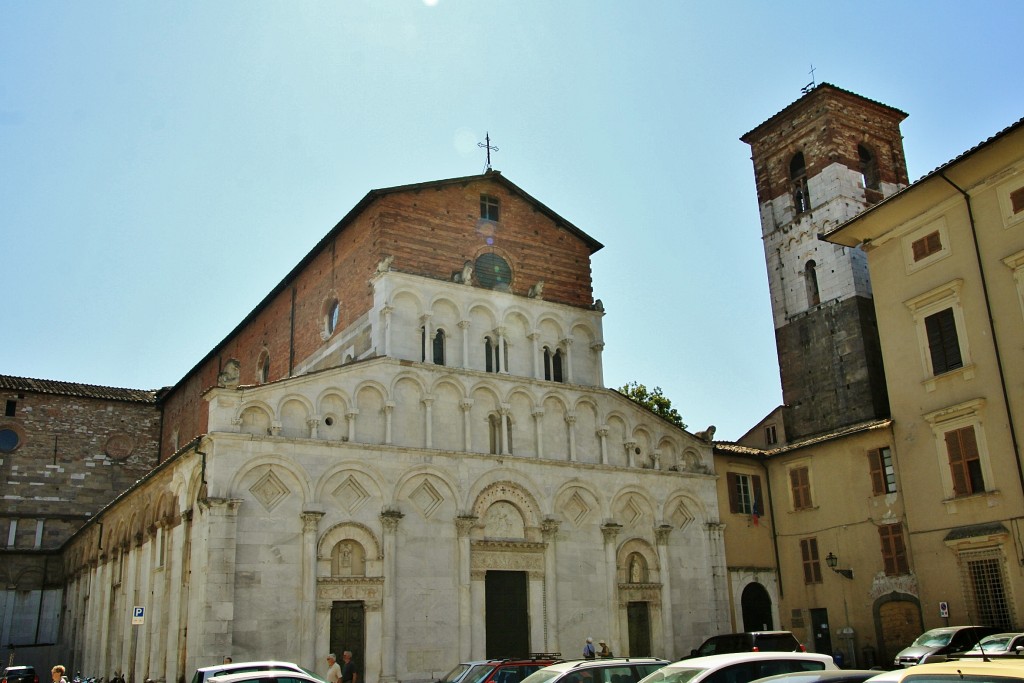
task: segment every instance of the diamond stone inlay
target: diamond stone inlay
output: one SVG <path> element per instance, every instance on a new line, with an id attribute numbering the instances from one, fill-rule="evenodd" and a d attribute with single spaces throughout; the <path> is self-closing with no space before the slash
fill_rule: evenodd
<path id="1" fill-rule="evenodd" d="M 425 480 L 412 492 L 410 500 L 425 518 L 429 518 L 445 500 L 429 481 Z"/>
<path id="2" fill-rule="evenodd" d="M 350 512 L 354 512 L 369 500 L 370 496 L 354 477 L 350 475 L 345 481 L 334 490 L 333 494 L 337 499 L 341 506 Z"/>
<path id="3" fill-rule="evenodd" d="M 672 525 L 679 529 L 683 529 L 691 523 L 694 519 L 693 515 L 681 501 L 675 508 L 670 517 L 670 521 Z"/>
<path id="4" fill-rule="evenodd" d="M 629 525 L 636 526 L 640 524 L 644 517 L 643 509 L 638 505 L 633 497 L 631 496 L 623 508 L 623 515 Z"/>
<path id="5" fill-rule="evenodd" d="M 289 491 L 283 483 L 271 469 L 249 489 L 258 502 L 268 511 L 272 511 L 275 507 L 289 495 Z"/>
<path id="6" fill-rule="evenodd" d="M 581 527 L 592 509 L 580 495 L 578 491 L 575 491 L 565 506 L 564 512 L 567 518 L 577 527 Z"/>

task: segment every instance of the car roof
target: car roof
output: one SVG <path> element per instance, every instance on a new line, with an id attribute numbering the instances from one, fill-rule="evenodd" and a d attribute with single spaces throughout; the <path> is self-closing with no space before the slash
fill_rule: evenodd
<path id="1" fill-rule="evenodd" d="M 892 682 L 901 682 L 913 676 L 937 674 L 999 676 L 1013 678 L 1024 678 L 1024 660 L 1018 659 L 1007 659 L 971 660 L 955 660 L 943 662 L 920 664 L 900 670 L 884 672 L 872 679 L 868 679 L 868 683 L 873 680 Z"/>
<path id="2" fill-rule="evenodd" d="M 852 680 L 866 680 L 879 674 L 879 670 L 857 669 L 847 669 L 827 670 L 799 671 L 777 674 L 758 679 L 755 683 L 772 683 L 776 681 L 799 680 L 817 681 Z"/>
<path id="3" fill-rule="evenodd" d="M 230 683 L 258 678 L 295 677 L 308 679 L 310 681 L 316 681 L 321 680 L 303 671 L 299 671 L 292 669 L 262 669 L 254 671 L 244 671 L 222 674 L 212 677 L 206 680 L 215 683 Z"/>
<path id="4" fill-rule="evenodd" d="M 14 665 L 5 668 L 5 671 L 26 670 L 34 670 L 34 667 L 29 665 Z"/>
<path id="5" fill-rule="evenodd" d="M 798 659 L 808 661 L 815 661 L 834 664 L 832 656 L 815 653 L 793 652 L 763 652 L 747 652 L 719 654 L 690 658 L 669 664 L 666 669 L 714 668 L 725 665 L 747 661 L 759 661 L 775 659 Z"/>
<path id="6" fill-rule="evenodd" d="M 564 660 L 544 668 L 547 670 L 561 671 L 627 664 L 667 664 L 668 660 L 650 657 L 621 657 L 619 658 L 584 659 Z"/>
<path id="7" fill-rule="evenodd" d="M 255 660 L 253 661 L 235 662 L 223 664 L 212 665 L 199 668 L 198 671 L 202 672 L 206 672 L 215 670 L 227 673 L 235 669 L 239 669 L 255 667 L 270 668 L 282 668 L 286 670 L 303 670 L 296 663 L 279 660 Z"/>

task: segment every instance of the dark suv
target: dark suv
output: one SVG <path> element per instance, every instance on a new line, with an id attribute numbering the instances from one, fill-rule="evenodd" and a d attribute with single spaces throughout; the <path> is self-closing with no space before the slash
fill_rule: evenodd
<path id="1" fill-rule="evenodd" d="M 35 671 L 34 667 L 30 666 L 10 666 L 5 669 L 0 683 L 39 683 L 39 678 Z"/>
<path id="2" fill-rule="evenodd" d="M 709 638 L 696 649 L 691 651 L 691 657 L 742 652 L 775 651 L 780 652 L 801 652 L 807 649 L 788 631 L 756 631 L 717 635 Z"/>
<path id="3" fill-rule="evenodd" d="M 518 683 L 536 671 L 549 665 L 560 659 L 560 653 L 541 653 L 522 658 L 494 659 L 461 663 L 436 683 Z"/>

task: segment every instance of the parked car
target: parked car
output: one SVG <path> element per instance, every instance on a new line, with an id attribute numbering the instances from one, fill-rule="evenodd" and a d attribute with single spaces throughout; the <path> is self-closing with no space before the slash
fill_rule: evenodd
<path id="1" fill-rule="evenodd" d="M 835 670 L 803 671 L 779 674 L 758 679 L 753 683 L 862 683 L 868 679 L 878 675 L 880 671 L 876 669 L 841 669 Z"/>
<path id="2" fill-rule="evenodd" d="M 540 669 L 550 665 L 561 659 L 560 653 L 543 653 L 521 658 L 494 659 L 460 663 L 444 677 L 438 680 L 438 683 L 518 683 Z"/>
<path id="3" fill-rule="evenodd" d="M 782 652 L 802 652 L 806 649 L 790 631 L 755 631 L 724 634 L 713 636 L 704 641 L 699 647 L 691 651 L 691 657 L 742 652 L 777 651 Z"/>
<path id="4" fill-rule="evenodd" d="M 639 683 L 745 683 L 777 674 L 807 671 L 838 670 L 831 656 L 816 653 L 794 652 L 742 652 L 690 658 L 668 665 L 645 678 Z"/>
<path id="5" fill-rule="evenodd" d="M 602 658 L 593 660 L 587 659 L 563 661 L 543 668 L 524 679 L 522 683 L 635 683 L 670 663 L 665 660 L 654 658 Z"/>
<path id="6" fill-rule="evenodd" d="M 6 667 L 0 680 L 0 683 L 39 683 L 39 678 L 33 666 L 20 665 Z"/>
<path id="7" fill-rule="evenodd" d="M 974 659 L 923 664 L 882 673 L 875 677 L 867 680 L 867 683 L 989 683 L 1003 682 L 1008 683 L 1024 679 L 1024 659 L 1013 658 L 988 660 Z"/>
<path id="8" fill-rule="evenodd" d="M 268 670 L 254 670 L 231 673 L 224 673 L 208 678 L 209 683 L 324 683 L 321 678 L 307 671 L 297 671 L 290 669 L 272 669 Z"/>
<path id="9" fill-rule="evenodd" d="M 240 662 L 214 665 L 197 669 L 190 683 L 208 683 L 209 679 L 220 675 L 275 670 L 293 671 L 311 676 L 320 683 L 325 683 L 319 675 L 309 671 L 298 665 L 290 662 L 271 660 L 260 661 Z"/>
<path id="10" fill-rule="evenodd" d="M 1021 656 L 1024 651 L 1024 633 L 999 633 L 984 637 L 974 646 L 963 653 L 963 657 L 978 657 L 992 655 L 1010 655 Z"/>
<path id="11" fill-rule="evenodd" d="M 907 667 L 928 662 L 944 661 L 948 656 L 961 653 L 968 650 L 984 637 L 1000 632 L 998 628 L 982 626 L 957 626 L 932 629 L 924 633 L 894 658 L 895 667 Z"/>

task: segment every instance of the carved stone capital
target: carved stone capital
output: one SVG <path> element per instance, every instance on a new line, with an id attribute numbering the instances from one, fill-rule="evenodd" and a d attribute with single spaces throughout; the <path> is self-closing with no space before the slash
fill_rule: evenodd
<path id="1" fill-rule="evenodd" d="M 498 407 L 498 413 L 503 416 L 508 416 L 511 412 L 511 406 L 505 403 L 501 403 Z"/>
<path id="2" fill-rule="evenodd" d="M 478 517 L 470 515 L 464 515 L 456 517 L 455 522 L 457 529 L 457 533 L 460 538 L 468 536 L 476 525 L 479 519 Z"/>
<path id="3" fill-rule="evenodd" d="M 560 344 L 567 348 L 573 346 L 575 340 L 571 337 L 567 337 L 560 340 Z"/>
<path id="4" fill-rule="evenodd" d="M 656 543 L 659 545 L 668 545 L 670 535 L 673 530 L 672 525 L 666 524 L 662 524 L 655 528 Z"/>
<path id="5" fill-rule="evenodd" d="M 539 331 L 531 331 L 527 336 L 527 338 L 534 342 L 538 340 L 541 336 Z"/>
<path id="6" fill-rule="evenodd" d="M 471 322 L 468 320 L 460 320 L 457 324 L 460 329 L 465 330 L 470 328 Z"/>
<path id="7" fill-rule="evenodd" d="M 565 422 L 570 425 L 574 425 L 577 419 L 575 413 L 567 413 L 564 417 Z"/>
<path id="8" fill-rule="evenodd" d="M 598 352 L 602 352 L 606 344 L 602 341 L 595 341 L 590 344 L 590 348 L 595 351 Z"/>
<path id="9" fill-rule="evenodd" d="M 273 420 L 270 429 L 271 435 L 275 436 L 279 436 L 282 430 L 282 425 L 281 421 L 277 420 Z"/>
<path id="10" fill-rule="evenodd" d="M 352 409 L 345 413 L 346 419 L 351 421 L 355 419 L 359 414 L 359 409 Z"/>
<path id="11" fill-rule="evenodd" d="M 393 306 L 389 305 L 386 305 L 381 308 L 381 313 L 385 318 L 389 317 L 395 310 Z"/>
<path id="12" fill-rule="evenodd" d="M 392 509 L 386 509 L 379 515 L 383 526 L 386 531 L 391 532 L 397 531 L 400 522 L 404 515 L 403 513 L 398 510 Z"/>
<path id="13" fill-rule="evenodd" d="M 318 527 L 319 520 L 324 516 L 324 512 L 303 512 L 300 514 L 303 524 L 303 532 L 316 532 Z"/>
<path id="14" fill-rule="evenodd" d="M 617 536 L 622 531 L 622 525 L 614 522 L 608 522 L 601 526 L 601 530 L 605 543 L 610 543 L 614 542 Z"/>
<path id="15" fill-rule="evenodd" d="M 390 414 L 396 406 L 395 402 L 389 400 L 384 403 L 382 410 L 386 414 Z"/>
<path id="16" fill-rule="evenodd" d="M 503 337 L 506 333 L 507 329 L 503 326 L 498 326 L 494 328 L 494 334 L 498 335 Z"/>
<path id="17" fill-rule="evenodd" d="M 542 418 L 545 414 L 544 408 L 535 408 L 531 413 L 533 417 L 538 418 Z"/>
<path id="18" fill-rule="evenodd" d="M 429 322 L 432 317 L 432 312 L 428 311 L 420 315 L 419 319 L 421 323 L 425 324 Z"/>
<path id="19" fill-rule="evenodd" d="M 434 400 L 434 397 L 430 395 L 425 395 L 420 401 L 427 407 L 431 406 Z"/>
<path id="20" fill-rule="evenodd" d="M 473 404 L 473 399 L 461 399 L 460 406 L 464 412 L 468 412 L 472 408 Z"/>
<path id="21" fill-rule="evenodd" d="M 610 430 L 607 425 L 602 425 L 596 430 L 596 434 L 600 437 L 604 438 L 608 435 Z"/>
<path id="22" fill-rule="evenodd" d="M 555 518 L 547 517 L 541 523 L 541 531 L 546 541 L 552 541 L 557 533 L 559 529 L 561 522 Z"/>

